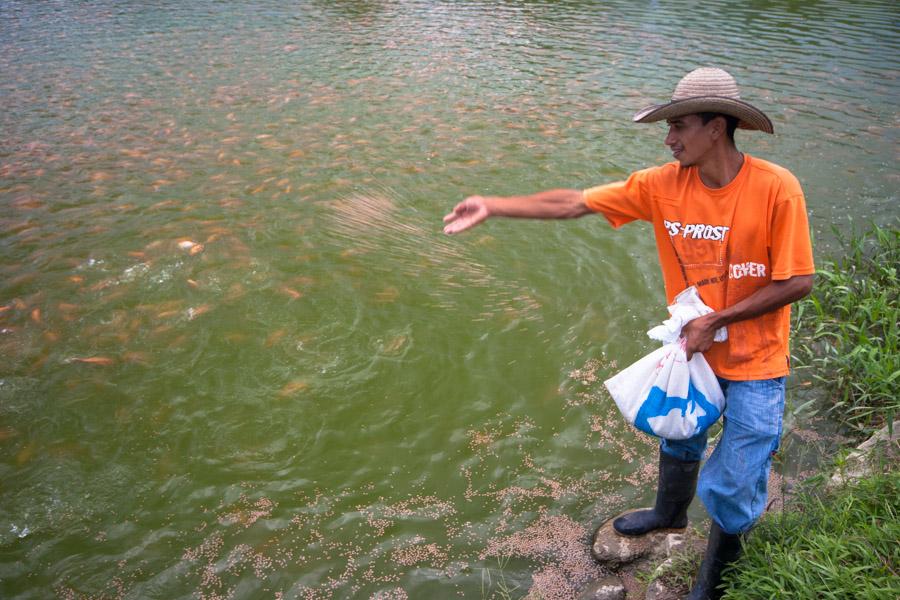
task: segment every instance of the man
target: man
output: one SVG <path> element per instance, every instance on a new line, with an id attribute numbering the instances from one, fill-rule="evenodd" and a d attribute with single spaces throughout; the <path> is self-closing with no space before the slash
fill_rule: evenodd
<path id="1" fill-rule="evenodd" d="M 738 151 L 733 136 L 736 127 L 773 133 L 771 121 L 761 110 L 741 100 L 736 81 L 724 70 L 706 67 L 692 71 L 678 82 L 671 102 L 640 110 L 632 120 L 643 123 L 664 120 L 670 125 L 665 140 L 676 161 L 633 173 L 627 180 L 582 190 L 557 189 L 526 196 L 467 198 L 445 217 L 445 234 L 459 233 L 493 216 L 557 219 L 602 213 L 615 229 L 636 219 L 652 221 L 669 304 L 685 287 L 696 286 L 703 300 L 714 312 L 689 322 L 682 331 L 688 355 L 701 351 L 720 380 L 726 400 L 722 438 L 698 477 L 707 442 L 705 432 L 688 440 L 660 440 L 658 492 L 654 508 L 625 514 L 613 521 L 616 532 L 632 537 L 663 528 L 686 528 L 688 507 L 697 491 L 712 519 L 706 554 L 690 599 L 718 598 L 722 569 L 741 554 L 741 535 L 749 530 L 765 509 L 770 461 L 779 444 L 784 404 L 784 380 L 789 371 L 789 305 L 811 292 L 814 269 L 804 198 L 798 181 L 788 170 Z M 728 340 L 713 344 L 715 331 L 727 326 Z"/>

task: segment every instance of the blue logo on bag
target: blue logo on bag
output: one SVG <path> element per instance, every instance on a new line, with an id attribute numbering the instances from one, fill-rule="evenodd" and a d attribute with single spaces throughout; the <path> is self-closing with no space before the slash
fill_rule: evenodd
<path id="1" fill-rule="evenodd" d="M 654 431 L 650 420 L 659 421 L 661 417 L 666 423 L 668 429 L 682 429 L 696 418 L 696 424 L 692 433 L 684 438 L 691 437 L 704 431 L 717 421 L 720 415 L 719 409 L 707 400 L 704 394 L 697 389 L 693 384 L 689 382 L 687 398 L 667 396 L 665 391 L 658 387 L 654 386 L 641 406 L 635 418 L 634 426 L 648 434 L 660 437 L 668 437 Z M 682 423 L 672 423 L 670 419 L 678 419 Z M 680 416 L 676 413 L 671 415 L 672 411 L 680 411 Z"/>

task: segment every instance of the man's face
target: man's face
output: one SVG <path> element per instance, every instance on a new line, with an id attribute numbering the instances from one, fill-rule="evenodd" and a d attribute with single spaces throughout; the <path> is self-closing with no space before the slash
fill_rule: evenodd
<path id="1" fill-rule="evenodd" d="M 669 130 L 664 142 L 672 150 L 673 156 L 684 167 L 695 165 L 700 161 L 713 146 L 713 140 L 712 131 L 716 118 L 704 125 L 699 115 L 694 114 L 674 118 L 666 120 Z"/>

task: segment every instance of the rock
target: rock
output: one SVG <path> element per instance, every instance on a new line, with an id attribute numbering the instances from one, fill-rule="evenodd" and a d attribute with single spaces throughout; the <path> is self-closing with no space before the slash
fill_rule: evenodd
<path id="1" fill-rule="evenodd" d="M 671 590 L 667 588 L 661 580 L 657 579 L 650 583 L 645 596 L 645 600 L 673 600 L 678 598 L 679 596 Z"/>
<path id="2" fill-rule="evenodd" d="M 827 486 L 830 489 L 846 483 L 850 483 L 864 477 L 871 475 L 873 468 L 873 458 L 877 458 L 879 450 L 882 454 L 882 458 L 890 459 L 897 456 L 900 445 L 900 420 L 893 421 L 892 428 L 895 435 L 891 436 L 888 426 L 884 427 L 860 445 L 846 458 L 844 466 L 833 475 Z"/>
<path id="3" fill-rule="evenodd" d="M 615 576 L 607 576 L 592 583 L 582 590 L 577 597 L 577 600 L 624 600 L 626 596 L 625 586 L 619 578 Z"/>
<path id="4" fill-rule="evenodd" d="M 681 533 L 669 533 L 665 539 L 665 552 L 667 557 L 671 557 L 673 553 L 683 548 L 685 541 L 685 536 Z"/>
<path id="5" fill-rule="evenodd" d="M 671 556 L 656 567 L 653 573 L 653 579 L 646 589 L 645 600 L 680 600 L 688 590 L 678 589 L 680 586 L 672 587 L 672 583 L 662 576 L 666 571 L 672 568 L 675 563 L 675 558 Z"/>
<path id="6" fill-rule="evenodd" d="M 655 531 L 638 537 L 628 537 L 618 534 L 611 525 L 616 517 L 602 524 L 595 533 L 592 545 L 592 554 L 597 561 L 614 568 L 630 563 L 643 558 L 659 558 L 667 556 L 671 544 L 678 543 L 676 539 L 669 543 L 668 537 L 678 530 L 667 529 Z M 674 535 L 681 537 L 679 533 Z"/>

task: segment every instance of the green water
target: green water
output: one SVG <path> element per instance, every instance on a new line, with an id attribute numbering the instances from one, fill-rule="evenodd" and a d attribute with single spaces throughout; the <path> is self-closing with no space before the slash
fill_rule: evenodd
<path id="1" fill-rule="evenodd" d="M 0 2 L 0 596 L 7 598 L 480 598 L 499 594 L 499 564 L 508 585 L 549 598 L 565 598 L 597 572 L 586 547 L 593 524 L 652 496 L 655 444 L 625 427 L 599 382 L 653 347 L 643 332 L 666 315 L 651 231 L 640 223 L 615 233 L 597 217 L 566 223 L 492 222 L 464 236 L 442 236 L 440 217 L 465 195 L 590 186 L 669 159 L 662 126 L 631 125 L 634 110 L 666 98 L 682 73 L 701 64 L 724 65 L 775 123 L 775 137 L 738 132 L 740 148 L 791 168 L 804 184 L 819 255 L 827 251 L 830 227 L 897 217 L 900 15 L 892 2 L 723 3 L 653 2 L 281 2 L 231 3 L 195 2 Z"/>

